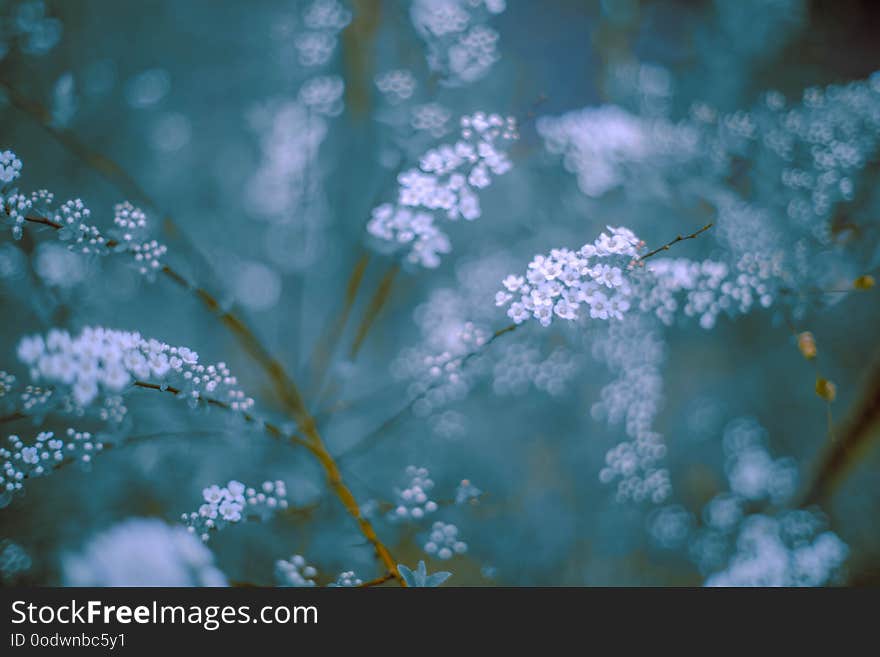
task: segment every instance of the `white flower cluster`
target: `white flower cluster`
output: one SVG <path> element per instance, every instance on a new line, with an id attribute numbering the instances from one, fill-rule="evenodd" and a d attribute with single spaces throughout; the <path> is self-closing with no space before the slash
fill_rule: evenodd
<path id="1" fill-rule="evenodd" d="M 656 323 L 648 317 L 631 314 L 623 321 L 610 324 L 607 331 L 598 332 L 592 339 L 592 351 L 594 359 L 604 365 L 615 377 L 600 391 L 600 400 L 590 409 L 594 419 L 606 421 L 610 426 L 622 425 L 627 438 L 606 452 L 605 463 L 599 474 L 600 481 L 607 484 L 616 483 L 616 501 L 621 502 L 629 501 L 661 503 L 672 493 L 669 472 L 658 465 L 667 452 L 662 436 L 654 428 L 654 423 L 663 401 L 663 381 L 660 369 L 665 357 L 663 341 L 656 331 Z"/>
<path id="2" fill-rule="evenodd" d="M 563 395 L 581 368 L 576 354 L 566 347 L 557 347 L 546 357 L 538 346 L 529 342 L 513 342 L 500 347 L 492 372 L 493 377 L 492 386 L 493 392 L 501 396 L 514 395 L 523 395 L 533 387 L 554 396 Z"/>
<path id="3" fill-rule="evenodd" d="M 454 86 L 472 83 L 482 78 L 500 58 L 497 47 L 498 33 L 485 24 L 490 17 L 502 13 L 506 8 L 506 0 L 415 0 L 410 9 L 411 19 L 416 30 L 428 46 L 428 62 L 431 69 L 445 75 L 445 83 Z"/>
<path id="4" fill-rule="evenodd" d="M 458 538 L 458 529 L 454 524 L 438 521 L 433 523 L 431 531 L 426 541 L 423 546 L 423 550 L 428 554 L 434 556 L 434 555 L 443 560 L 451 559 L 456 554 L 462 554 L 466 553 L 468 548 L 467 544 Z"/>
<path id="5" fill-rule="evenodd" d="M 0 543 L 0 584 L 7 585 L 12 585 L 19 576 L 28 571 L 31 567 L 33 562 L 30 556 L 24 548 L 18 544 L 8 539 L 3 539 Z"/>
<path id="6" fill-rule="evenodd" d="M 94 455 L 105 448 L 102 442 L 94 439 L 91 433 L 78 431 L 69 427 L 63 436 L 57 439 L 53 431 L 45 431 L 38 433 L 34 440 L 27 443 L 17 435 L 8 435 L 9 448 L 0 446 L 0 490 L 5 490 L 8 495 L 22 491 L 26 479 L 42 476 L 50 473 L 54 469 L 71 460 L 89 463 Z"/>
<path id="7" fill-rule="evenodd" d="M 375 79 L 376 86 L 390 104 L 397 104 L 410 99 L 415 91 L 417 84 L 416 79 L 412 72 L 406 69 L 394 69 L 378 74 Z"/>
<path id="8" fill-rule="evenodd" d="M 754 419 L 744 418 L 730 422 L 725 431 L 722 443 L 727 457 L 726 472 L 731 493 L 745 501 L 757 501 L 767 499 L 774 504 L 782 504 L 793 496 L 796 490 L 798 473 L 796 464 L 793 459 L 786 457 L 775 459 L 771 456 L 766 447 L 766 432 Z"/>
<path id="9" fill-rule="evenodd" d="M 328 130 L 327 121 L 321 116 L 311 112 L 299 101 L 266 104 L 251 111 L 248 118 L 251 126 L 260 136 L 261 161 L 248 182 L 246 192 L 255 216 L 276 223 L 287 223 L 293 220 L 294 211 L 309 192 L 306 173 L 311 167 Z"/>
<path id="10" fill-rule="evenodd" d="M 7 401 L 16 384 L 16 377 L 6 371 L 0 370 L 0 401 Z"/>
<path id="11" fill-rule="evenodd" d="M 345 571 L 339 574 L 335 582 L 328 584 L 329 587 L 357 587 L 362 585 L 363 581 L 355 575 L 355 571 Z"/>
<path id="12" fill-rule="evenodd" d="M 467 355 L 486 343 L 489 337 L 488 332 L 466 321 L 463 325 L 438 325 L 434 327 L 447 330 L 446 339 L 442 345 L 419 346 L 404 349 L 393 362 L 391 369 L 395 378 L 411 381 L 408 392 L 412 398 L 421 397 L 416 403 L 413 410 L 418 416 L 428 416 L 435 409 L 455 400 L 462 399 L 470 389 L 470 378 L 463 371 L 463 361 Z"/>
<path id="13" fill-rule="evenodd" d="M 457 487 L 455 493 L 455 503 L 458 505 L 469 503 L 475 503 L 479 498 L 483 492 L 478 488 L 468 479 L 463 479 Z"/>
<path id="14" fill-rule="evenodd" d="M 64 556 L 62 565 L 65 586 L 123 587 L 130 586 L 153 587 L 227 586 L 226 577 L 215 567 L 212 553 L 195 538 L 179 527 L 168 526 L 160 520 L 138 518 L 122 522 L 92 538 L 80 554 Z"/>
<path id="15" fill-rule="evenodd" d="M 689 556 L 706 577 L 706 586 L 821 586 L 834 582 L 848 554 L 848 547 L 836 534 L 826 528 L 826 521 L 818 510 L 784 510 L 774 515 L 748 514 L 749 504 L 765 501 L 781 506 L 791 499 L 796 490 L 798 472 L 792 459 L 771 457 L 767 449 L 766 431 L 753 418 L 740 418 L 729 423 L 725 429 L 722 443 L 727 459 L 725 468 L 730 490 L 718 494 L 702 508 L 703 525 L 689 540 Z"/>
<path id="16" fill-rule="evenodd" d="M 420 341 L 416 345 L 405 347 L 391 363 L 391 373 L 396 379 L 408 382 L 407 394 L 413 401 L 412 410 L 418 417 L 430 417 L 437 413 L 429 422 L 433 431 L 443 437 L 461 436 L 466 430 L 467 419 L 463 414 L 449 411 L 438 412 L 450 403 L 464 399 L 481 375 L 492 369 L 488 366 L 500 352 L 494 348 L 484 354 L 482 348 L 492 335 L 489 329 L 496 320 L 497 308 L 485 302 L 485 290 L 508 272 L 514 261 L 504 252 L 492 252 L 457 261 L 455 285 L 434 290 L 425 302 L 417 306 L 413 314 L 420 333 Z M 500 367 L 498 372 L 503 378 L 509 372 Z M 500 343 L 500 349 L 510 346 Z"/>
<path id="17" fill-rule="evenodd" d="M 15 239 L 20 239 L 27 218 L 47 219 L 59 227 L 56 234 L 60 240 L 67 242 L 71 251 L 88 255 L 106 255 L 112 252 L 128 253 L 132 258 L 136 269 L 142 274 L 152 279 L 162 266 L 162 259 L 168 247 L 149 237 L 150 228 L 145 214 L 127 202 L 115 205 L 114 227 L 106 234 L 96 225 L 91 222 L 91 212 L 81 199 L 68 200 L 56 208 L 53 207 L 54 195 L 46 190 L 40 190 L 27 196 L 13 189 L 5 198 L 0 194 L 0 206 L 4 223 L 10 224 Z"/>
<path id="18" fill-rule="evenodd" d="M 742 524 L 737 535 L 735 552 L 724 569 L 709 576 L 704 583 L 707 587 L 817 587 L 833 583 L 849 553 L 849 547 L 832 531 L 817 531 L 817 519 L 809 511 L 790 511 L 774 517 L 759 514 L 748 517 Z"/>
<path id="19" fill-rule="evenodd" d="M 303 19 L 307 29 L 297 34 L 294 39 L 294 45 L 297 50 L 300 64 L 306 67 L 322 66 L 328 63 L 336 50 L 338 39 L 338 34 L 351 22 L 351 13 L 340 3 L 336 0 L 314 0 L 306 9 L 303 14 Z"/>
<path id="20" fill-rule="evenodd" d="M 4 185 L 11 183 L 19 177 L 22 167 L 22 162 L 11 150 L 6 150 L 0 153 L 0 182 Z"/>
<path id="21" fill-rule="evenodd" d="M 313 587 L 317 585 L 313 578 L 317 575 L 317 570 L 306 562 L 305 558 L 301 555 L 295 554 L 290 559 L 284 560 L 277 560 L 275 566 L 276 578 L 280 586 L 295 587 Z"/>
<path id="22" fill-rule="evenodd" d="M 674 321 L 680 310 L 686 317 L 698 317 L 700 326 L 705 329 L 713 329 L 720 314 L 746 314 L 757 304 L 764 308 L 770 307 L 776 299 L 777 282 L 782 274 L 781 255 L 769 258 L 756 253 L 746 253 L 733 268 L 724 262 L 712 260 L 697 261 L 685 258 L 656 258 L 645 264 L 645 275 L 638 277 L 635 293 L 639 309 L 644 312 L 654 312 L 667 326 Z"/>
<path id="23" fill-rule="evenodd" d="M 568 321 L 579 319 L 580 304 L 586 304 L 590 318 L 603 320 L 620 319 L 629 310 L 632 290 L 627 271 L 644 243 L 628 228 L 608 226 L 609 234 L 603 232 L 593 243 L 586 244 L 577 252 L 566 249 L 554 249 L 547 255 L 538 255 L 530 262 L 525 276 L 508 275 L 503 282 L 504 289 L 495 294 L 495 304 L 502 307 L 510 304 L 506 314 L 518 325 L 533 316 L 544 327 L 551 325 L 554 315 Z M 510 303 L 518 294 L 519 299 Z"/>
<path id="24" fill-rule="evenodd" d="M 662 120 L 646 120 L 616 106 L 602 106 L 597 108 L 590 107 L 570 112 L 558 117 L 540 117 L 535 125 L 548 151 L 562 156 L 565 168 L 576 175 L 580 190 L 587 196 L 596 198 L 626 183 L 637 165 L 663 158 L 667 164 L 685 160 L 697 153 L 698 131 L 687 125 L 675 125 Z"/>
<path id="25" fill-rule="evenodd" d="M 402 489 L 394 488 L 395 500 L 394 507 L 389 514 L 389 519 L 393 521 L 408 520 L 420 520 L 428 514 L 435 512 L 438 507 L 437 503 L 430 499 L 429 493 L 434 488 L 434 482 L 429 476 L 429 471 L 425 468 L 411 465 L 406 468 L 405 473 L 408 480 L 406 487 Z"/>
<path id="26" fill-rule="evenodd" d="M 419 168 L 405 171 L 398 176 L 399 186 L 397 204 L 386 203 L 374 208 L 366 229 L 371 235 L 396 247 L 409 246 L 408 260 L 427 268 L 436 268 L 440 263 L 440 255 L 451 252 L 449 237 L 434 224 L 437 215 L 451 221 L 462 218 L 471 222 L 482 215 L 477 191 L 491 185 L 493 175 L 498 176 L 510 170 L 511 162 L 499 145 L 517 139 L 516 123 L 512 117 L 478 112 L 472 115 L 462 117 L 460 139 L 453 144 L 446 144 L 425 153 L 420 160 Z"/>
<path id="27" fill-rule="evenodd" d="M 344 80 L 340 76 L 331 75 L 329 76 L 317 76 L 306 81 L 299 90 L 299 102 L 313 112 L 330 117 L 338 116 L 343 110 L 343 96 L 345 88 Z"/>
<path id="28" fill-rule="evenodd" d="M 435 138 L 440 138 L 447 134 L 450 130 L 449 124 L 452 119 L 452 112 L 445 107 L 437 103 L 426 103 L 412 108 L 410 123 L 413 129 L 420 132 L 425 132 Z"/>
<path id="29" fill-rule="evenodd" d="M 82 409 L 101 395 L 118 393 L 137 380 L 181 388 L 179 394 L 195 406 L 204 395 L 227 403 L 233 411 L 247 411 L 255 403 L 239 389 L 237 380 L 223 361 L 213 365 L 202 365 L 196 352 L 186 347 L 174 347 L 153 339 L 147 340 L 138 333 L 88 326 L 74 336 L 64 330 L 52 329 L 44 337 L 40 335 L 25 336 L 19 342 L 17 352 L 19 359 L 30 368 L 31 378 L 36 381 L 44 381 L 67 393 L 74 404 Z"/>
<path id="30" fill-rule="evenodd" d="M 210 532 L 221 529 L 230 524 L 234 524 L 247 520 L 249 514 L 255 514 L 261 519 L 266 519 L 276 512 L 288 508 L 286 487 L 283 481 L 265 481 L 258 489 L 247 487 L 239 481 L 231 480 L 224 486 L 212 485 L 202 491 L 204 503 L 200 506 L 197 512 L 186 513 L 181 516 L 181 520 L 185 523 L 189 532 L 197 534 L 204 543 L 210 539 Z"/>
<path id="31" fill-rule="evenodd" d="M 163 256 L 167 253 L 167 247 L 156 240 L 148 237 L 148 222 L 145 214 L 128 202 L 124 202 L 115 206 L 114 220 L 119 245 L 115 250 L 128 251 L 132 256 L 135 262 L 135 266 L 140 274 L 147 276 L 152 276 L 161 269 Z"/>
<path id="32" fill-rule="evenodd" d="M 0 4 L 0 61 L 2 61 L 15 43 L 22 53 L 36 56 L 45 54 L 52 50 L 60 40 L 63 29 L 62 21 L 48 14 L 45 0 L 29 0 L 25 2 Z"/>

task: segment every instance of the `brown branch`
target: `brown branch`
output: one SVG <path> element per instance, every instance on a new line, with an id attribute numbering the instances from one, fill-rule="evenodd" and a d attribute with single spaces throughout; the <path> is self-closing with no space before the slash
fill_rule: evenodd
<path id="1" fill-rule="evenodd" d="M 336 319 L 332 323 L 328 331 L 322 334 L 315 346 L 311 357 L 312 369 L 312 388 L 316 393 L 320 392 L 331 359 L 346 326 L 359 291 L 370 258 L 369 254 L 364 254 L 356 263 L 348 279 L 343 306 Z"/>
<path id="2" fill-rule="evenodd" d="M 704 232 L 713 227 L 714 223 L 710 222 L 695 232 L 685 236 L 679 235 L 674 239 L 667 243 L 645 254 L 634 259 L 637 262 L 642 262 L 656 255 L 661 252 L 669 250 L 674 245 L 682 241 L 694 239 Z"/>
<path id="3" fill-rule="evenodd" d="M 363 315 L 350 350 L 349 357 L 352 361 L 356 358 L 367 335 L 374 322 L 389 299 L 394 280 L 400 269 L 399 264 L 394 264 L 387 271 L 381 280 Z"/>
<path id="4" fill-rule="evenodd" d="M 827 445 L 813 470 L 813 475 L 804 490 L 799 507 L 820 502 L 831 495 L 862 455 L 866 453 L 872 442 L 880 433 L 880 358 L 876 358 L 868 376 L 862 396 L 853 406 L 843 426 L 835 432 L 835 440 Z"/>
<path id="5" fill-rule="evenodd" d="M 360 588 L 372 587 L 380 585 L 394 578 L 393 574 L 389 572 L 383 575 L 372 580 L 367 581 L 360 584 L 357 586 Z"/>
<path id="6" fill-rule="evenodd" d="M 12 413 L 4 416 L 0 416 L 0 424 L 10 422 L 16 421 L 28 417 L 24 412 L 16 411 Z"/>

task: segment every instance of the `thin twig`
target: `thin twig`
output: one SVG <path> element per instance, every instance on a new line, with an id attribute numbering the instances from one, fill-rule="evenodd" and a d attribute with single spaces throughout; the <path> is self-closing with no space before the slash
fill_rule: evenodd
<path id="1" fill-rule="evenodd" d="M 381 576 L 358 585 L 359 588 L 374 587 L 382 584 L 394 578 L 393 574 L 389 572 Z"/>
<path id="2" fill-rule="evenodd" d="M 360 288 L 370 257 L 368 253 L 358 259 L 348 279 L 343 306 L 337 317 L 331 324 L 329 330 L 325 332 L 315 345 L 311 359 L 313 372 L 312 391 L 320 392 L 328 369 L 330 360 L 345 329 Z"/>
<path id="3" fill-rule="evenodd" d="M 639 257 L 635 258 L 635 262 L 642 262 L 656 255 L 661 252 L 668 250 L 674 245 L 682 241 L 694 239 L 704 232 L 713 227 L 714 223 L 710 222 L 695 232 L 685 236 L 679 235 L 674 239 L 667 243 Z"/>
<path id="4" fill-rule="evenodd" d="M 374 322 L 389 299 L 394 280 L 400 269 L 399 264 L 393 264 L 386 272 L 380 281 L 378 286 L 366 309 L 359 325 L 349 353 L 349 359 L 355 360 L 366 337 Z"/>

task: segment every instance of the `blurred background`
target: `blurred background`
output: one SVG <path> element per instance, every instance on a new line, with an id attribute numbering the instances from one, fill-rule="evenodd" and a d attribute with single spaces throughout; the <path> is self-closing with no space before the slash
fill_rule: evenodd
<path id="1" fill-rule="evenodd" d="M 60 2 L 0 0 L 0 151 L 10 149 L 24 163 L 18 188 L 86 202 L 97 225 L 111 225 L 114 205 L 126 199 L 145 210 L 168 249 L 167 261 L 244 318 L 297 382 L 349 486 L 399 563 L 452 572 L 454 585 L 698 585 L 730 572 L 730 583 L 877 584 L 880 573 L 880 455 L 867 431 L 855 438 L 859 458 L 797 517 L 799 501 L 854 411 L 876 399 L 877 291 L 851 284 L 880 266 L 877 181 L 880 125 L 880 10 L 867 1 L 404 0 Z M 91 414 L 75 419 L 55 413 L 2 425 L 2 438 L 76 426 L 119 444 L 84 467 L 74 464 L 32 481 L 0 511 L 2 583 L 71 584 L 70 555 L 87 554 L 97 535 L 130 518 L 157 518 L 172 524 L 201 505 L 203 488 L 231 481 L 284 481 L 292 512 L 226 528 L 207 543 L 217 568 L 233 583 L 288 584 L 275 563 L 300 553 L 317 569 L 319 585 L 350 569 L 365 581 L 383 574 L 370 548 L 325 483 L 323 470 L 306 451 L 272 441 L 241 419 L 137 390 L 127 393 L 125 422 L 111 428 Z M 593 241 L 607 225 L 628 226 L 652 248 L 710 223 L 712 230 L 672 248 L 667 256 L 742 265 L 744 256 L 783 262 L 766 285 L 773 300 L 722 313 L 707 326 L 682 306 L 669 317 L 636 311 L 619 325 L 523 326 L 464 365 L 460 380 L 438 383 L 425 358 L 468 353 L 467 326 L 488 336 L 511 322 L 492 300 L 506 274 L 523 272 L 533 255 Z M 0 368 L 28 380 L 15 352 L 21 335 L 94 326 L 124 329 L 197 350 L 204 362 L 226 361 L 264 418 L 292 427 L 263 372 L 198 300 L 167 280 L 147 281 L 119 258 L 82 258 L 45 231 L 27 229 L 19 241 L 6 231 L 0 241 Z M 481 218 L 447 225 L 453 248 L 436 269 L 419 268 L 372 242 L 365 228 L 375 206 L 397 200 L 397 173 L 417 165 L 425 150 L 458 139 L 459 117 L 479 111 L 515 116 L 521 136 L 508 150 L 513 168 L 480 194 Z M 421 521 L 388 519 L 414 477 L 407 465 L 428 469 L 439 510 Z M 634 480 L 614 447 L 640 444 L 648 433 L 665 451 Z M 447 560 L 426 548 L 435 520 L 453 524 L 466 547 Z M 820 157 L 823 146 L 855 153 L 847 164 L 829 164 Z M 815 339 L 819 358 L 806 359 L 796 337 L 808 330 Z M 345 323 L 346 292 L 360 264 L 364 273 Z M 835 384 L 833 399 L 816 391 L 817 376 Z"/>

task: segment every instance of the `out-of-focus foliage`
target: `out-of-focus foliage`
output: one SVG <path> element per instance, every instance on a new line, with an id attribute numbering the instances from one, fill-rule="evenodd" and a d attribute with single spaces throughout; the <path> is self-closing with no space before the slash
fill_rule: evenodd
<path id="1" fill-rule="evenodd" d="M 607 0 L 311 0 L 88 2 L 0 0 L 0 579 L 1 583 L 332 586 L 389 585 L 469 585 L 816 585 L 876 583 L 880 555 L 877 411 L 880 113 L 880 12 L 871 2 Z"/>

